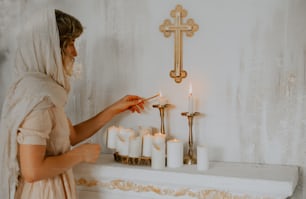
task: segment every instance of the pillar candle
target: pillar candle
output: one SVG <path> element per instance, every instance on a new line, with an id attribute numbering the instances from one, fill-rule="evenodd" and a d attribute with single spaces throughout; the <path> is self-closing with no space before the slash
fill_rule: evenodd
<path id="1" fill-rule="evenodd" d="M 197 169 L 203 171 L 203 170 L 207 170 L 209 167 L 208 151 L 206 147 L 204 146 L 197 146 Z"/>
<path id="2" fill-rule="evenodd" d="M 141 138 L 143 138 L 142 153 L 143 156 L 147 157 L 151 157 L 152 151 L 152 142 L 153 136 L 150 134 L 146 134 Z"/>
<path id="3" fill-rule="evenodd" d="M 151 163 L 151 167 L 154 169 L 161 169 L 165 168 L 165 145 L 161 145 L 161 146 L 158 145 L 153 143 L 152 146 L 152 152 Z"/>
<path id="4" fill-rule="evenodd" d="M 112 126 L 108 128 L 107 141 L 107 147 L 111 149 L 115 149 L 116 147 L 117 135 L 119 132 L 119 127 L 113 126 Z"/>
<path id="5" fill-rule="evenodd" d="M 127 139 L 121 135 L 119 133 L 117 136 L 116 149 L 119 154 L 123 156 L 127 156 L 128 154 L 129 147 L 129 143 L 128 139 Z"/>
<path id="6" fill-rule="evenodd" d="M 182 166 L 183 164 L 183 142 L 177 139 L 172 139 L 167 142 L 167 167 L 172 168 L 177 168 Z"/>
<path id="7" fill-rule="evenodd" d="M 153 169 L 161 169 L 165 167 L 165 149 L 166 151 L 165 140 L 166 136 L 165 134 L 157 133 L 155 134 L 154 134 L 152 142 L 152 156 L 151 161 L 152 159 L 151 165 Z"/>
<path id="8" fill-rule="evenodd" d="M 119 154 L 125 156 L 127 156 L 129 152 L 129 138 L 136 135 L 133 129 L 124 128 L 120 128 L 119 134 L 117 136 L 117 143 L 115 144 L 119 145 L 115 148 L 117 149 Z"/>
<path id="9" fill-rule="evenodd" d="M 158 133 L 154 134 L 153 138 L 153 142 L 158 145 L 165 145 L 166 135 L 161 133 Z"/>
<path id="10" fill-rule="evenodd" d="M 116 148 L 115 146 L 116 152 L 120 153 L 119 152 L 121 149 L 122 143 L 120 142 L 122 142 L 124 138 L 121 136 L 120 135 L 120 131 L 122 127 L 118 127 L 118 132 L 116 136 Z"/>
<path id="11" fill-rule="evenodd" d="M 140 136 L 134 137 L 136 136 L 133 136 L 129 138 L 129 157 L 140 157 L 141 155 L 141 138 Z"/>

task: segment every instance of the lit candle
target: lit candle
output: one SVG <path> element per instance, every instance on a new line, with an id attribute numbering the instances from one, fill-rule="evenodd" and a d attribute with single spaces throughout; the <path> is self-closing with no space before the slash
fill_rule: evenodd
<path id="1" fill-rule="evenodd" d="M 111 149 L 115 149 L 116 147 L 117 135 L 119 132 L 119 128 L 115 126 L 112 126 L 108 128 L 107 141 L 107 147 Z"/>
<path id="2" fill-rule="evenodd" d="M 163 106 L 163 105 L 167 104 L 167 97 L 166 99 L 163 95 L 162 97 L 162 93 L 160 91 L 159 98 L 159 105 Z"/>
<path id="3" fill-rule="evenodd" d="M 197 146 L 197 169 L 201 171 L 207 170 L 209 167 L 208 151 L 206 147 L 204 146 Z"/>
<path id="4" fill-rule="evenodd" d="M 182 166 L 183 164 L 183 142 L 177 139 L 172 139 L 167 142 L 167 167 L 172 168 L 177 168 Z"/>
<path id="5" fill-rule="evenodd" d="M 193 102 L 192 89 L 192 85 L 190 82 L 189 88 L 188 103 L 188 113 L 193 113 Z"/>

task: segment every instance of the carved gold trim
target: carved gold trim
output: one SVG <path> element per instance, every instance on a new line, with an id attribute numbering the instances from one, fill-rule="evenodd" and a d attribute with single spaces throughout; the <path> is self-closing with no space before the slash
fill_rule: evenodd
<path id="1" fill-rule="evenodd" d="M 108 182 L 101 182 L 94 179 L 90 180 L 86 180 L 85 178 L 76 179 L 76 184 L 79 186 L 92 187 L 96 187 L 94 186 L 110 189 L 125 191 L 132 191 L 140 193 L 151 192 L 163 196 L 171 196 L 176 197 L 187 196 L 192 198 L 203 199 L 275 199 L 270 197 L 264 197 L 252 196 L 244 194 L 244 195 L 233 194 L 229 192 L 212 189 L 192 190 L 188 188 L 173 189 L 167 188 L 163 188 L 153 185 L 140 185 L 133 182 L 120 179 L 113 180 Z"/>

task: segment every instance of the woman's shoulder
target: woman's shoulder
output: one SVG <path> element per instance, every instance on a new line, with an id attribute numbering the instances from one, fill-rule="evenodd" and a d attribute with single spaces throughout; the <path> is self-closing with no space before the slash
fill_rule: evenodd
<path id="1" fill-rule="evenodd" d="M 43 97 L 43 99 L 34 107 L 33 111 L 44 110 L 49 109 L 55 107 L 55 104 L 51 101 L 50 97 L 46 96 L 47 97 Z"/>

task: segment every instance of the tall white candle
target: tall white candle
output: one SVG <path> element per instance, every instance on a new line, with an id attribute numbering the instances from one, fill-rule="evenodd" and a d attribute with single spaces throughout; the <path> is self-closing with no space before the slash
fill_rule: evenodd
<path id="1" fill-rule="evenodd" d="M 189 113 L 193 113 L 193 102 L 192 89 L 192 85 L 190 82 L 189 88 L 188 103 L 188 111 Z"/>
<path id="2" fill-rule="evenodd" d="M 206 170 L 209 168 L 208 149 L 204 146 L 197 146 L 197 169 L 201 171 Z"/>
<path id="3" fill-rule="evenodd" d="M 141 155 L 141 138 L 140 136 L 134 137 L 136 136 L 133 136 L 129 138 L 129 157 L 140 157 Z"/>
<path id="4" fill-rule="evenodd" d="M 141 138 L 143 138 L 142 153 L 143 156 L 147 157 L 151 157 L 152 151 L 152 144 L 153 136 L 150 134 L 146 134 Z"/>
<path id="5" fill-rule="evenodd" d="M 117 135 L 119 132 L 119 128 L 115 126 L 112 126 L 108 128 L 107 141 L 107 147 L 111 149 L 115 149 L 116 147 Z"/>
<path id="6" fill-rule="evenodd" d="M 177 168 L 182 166 L 183 164 L 183 142 L 177 139 L 173 139 L 168 141 L 167 142 L 167 167 L 172 168 Z"/>

